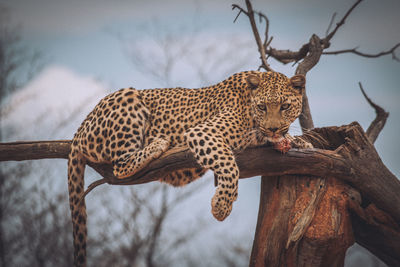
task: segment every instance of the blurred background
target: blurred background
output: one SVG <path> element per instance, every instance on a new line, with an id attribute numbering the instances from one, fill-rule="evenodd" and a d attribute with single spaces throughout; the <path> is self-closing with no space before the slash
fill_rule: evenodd
<path id="1" fill-rule="evenodd" d="M 155 0 L 69 0 L 0 0 L 0 141 L 71 139 L 85 117 L 101 98 L 117 89 L 130 86 L 140 89 L 163 87 L 200 87 L 216 83 L 239 71 L 257 69 L 260 61 L 248 20 L 242 14 L 234 24 L 237 12 L 231 10 L 231 4 L 245 5 L 244 1 L 178 0 L 167 1 Z M 124 187 L 104 185 L 96 189 L 86 197 L 89 221 L 88 266 L 247 266 L 257 219 L 260 177 L 240 181 L 239 196 L 232 213 L 224 222 L 217 222 L 210 213 L 210 200 L 214 191 L 212 173 L 207 173 L 204 178 L 186 187 L 177 189 L 158 183 Z M 72 266 L 72 234 L 68 204 L 66 159 L 0 163 L 0 266 Z M 356 120 L 366 129 L 375 116 L 374 111 L 363 98 L 358 86 L 360 80 L 369 96 L 390 113 L 387 123 L 375 145 L 384 163 L 396 176 L 400 175 L 399 153 L 400 109 L 400 64 L 389 55 L 375 59 L 369 59 L 350 54 L 323 56 L 318 64 L 307 76 L 307 89 L 315 127 L 347 124 Z M 340 19 L 354 1 L 286 0 L 252 1 L 255 10 L 264 12 L 270 20 L 270 35 L 275 36 L 270 46 L 280 49 L 298 50 L 314 34 L 324 37 L 333 13 L 337 12 L 336 20 Z M 332 40 L 331 50 L 355 48 L 367 53 L 375 53 L 389 49 L 400 41 L 400 2 L 396 0 L 368 1 L 361 3 Z M 356 245 L 347 251 L 346 266 L 386 266 L 363 249 Z M 272 68 L 289 76 L 293 75 L 296 66 L 286 66 L 270 59 Z M 86 184 L 100 178 L 92 169 L 86 168 Z M 291 134 L 302 134 L 297 121 L 291 128 Z"/>

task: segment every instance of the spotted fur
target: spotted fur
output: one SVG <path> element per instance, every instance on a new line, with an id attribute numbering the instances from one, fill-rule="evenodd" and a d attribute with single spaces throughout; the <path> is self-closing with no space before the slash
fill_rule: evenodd
<path id="1" fill-rule="evenodd" d="M 74 241 L 74 260 L 76 266 L 86 266 L 86 212 L 85 203 L 79 201 L 84 191 L 84 171 L 86 162 L 109 163 L 113 165 L 115 177 L 122 178 L 130 176 L 158 157 L 167 150 L 179 146 L 187 146 L 193 154 L 202 168 L 181 170 L 164 177 L 161 181 L 176 186 L 182 186 L 202 176 L 208 168 L 215 173 L 217 189 L 212 199 L 212 213 L 217 220 L 224 220 L 231 212 L 233 203 L 237 197 L 239 170 L 233 153 L 239 151 L 250 145 L 264 144 L 268 140 L 273 143 L 280 142 L 287 133 L 289 126 L 300 115 L 302 102 L 302 93 L 305 83 L 304 76 L 296 75 L 290 79 L 280 73 L 251 71 L 238 73 L 213 86 L 197 89 L 185 89 L 181 88 L 165 89 L 137 90 L 132 88 L 122 89 L 105 97 L 86 118 L 74 136 L 68 163 L 68 179 Z"/>

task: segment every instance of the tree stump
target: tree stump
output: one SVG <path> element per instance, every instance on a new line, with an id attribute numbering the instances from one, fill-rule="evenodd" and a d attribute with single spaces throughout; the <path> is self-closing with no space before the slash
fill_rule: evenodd
<path id="1" fill-rule="evenodd" d="M 263 177 L 261 184 L 261 193 L 259 213 L 255 237 L 249 266 L 343 266 L 346 250 L 354 243 L 354 239 L 349 210 L 349 200 L 354 194 L 353 189 L 337 179 L 331 178 L 319 178 L 304 176 Z"/>

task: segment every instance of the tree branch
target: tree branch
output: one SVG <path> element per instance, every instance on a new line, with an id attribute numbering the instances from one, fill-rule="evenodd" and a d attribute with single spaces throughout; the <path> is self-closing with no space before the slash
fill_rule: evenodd
<path id="1" fill-rule="evenodd" d="M 0 143 L 0 161 L 12 161 L 35 160 L 39 159 L 60 158 L 67 158 L 70 151 L 71 140 L 59 140 L 57 141 L 36 141 L 20 142 Z"/>
<path id="2" fill-rule="evenodd" d="M 318 63 L 322 53 L 323 49 L 322 44 L 321 46 L 321 41 L 318 36 L 314 34 L 311 38 L 309 42 L 308 48 L 308 52 L 301 63 L 300 62 L 296 70 L 296 74 L 306 75 L 309 70 L 310 70 Z M 314 124 L 313 121 L 306 91 L 304 91 L 303 96 L 303 100 L 302 111 L 301 115 L 299 119 L 302 130 L 306 129 L 306 130 L 314 128 Z"/>
<path id="3" fill-rule="evenodd" d="M 236 21 L 237 17 L 242 13 L 244 13 L 249 19 L 251 26 L 256 42 L 260 55 L 260 57 L 262 64 L 259 68 L 263 68 L 268 71 L 273 71 L 273 70 L 268 63 L 267 60 L 265 52 L 267 43 L 268 43 L 268 36 L 269 22 L 266 16 L 263 14 L 259 12 L 255 12 L 250 1 L 251 0 L 247 0 L 245 1 L 246 3 L 247 11 L 235 4 L 232 5 L 232 10 L 237 9 L 239 9 L 239 12 L 237 16 L 234 21 Z M 255 20 L 254 15 L 255 13 L 259 15 L 260 19 L 264 18 L 266 22 L 265 39 L 263 43 L 261 39 Z"/>
<path id="4" fill-rule="evenodd" d="M 359 56 L 370 58 L 376 58 L 390 54 L 392 54 L 392 59 L 398 61 L 400 61 L 400 59 L 396 56 L 395 52 L 398 47 L 400 47 L 400 43 L 397 43 L 397 44 L 388 50 L 373 54 L 364 53 L 357 50 L 357 48 L 340 50 L 334 51 L 323 52 L 322 54 L 327 55 L 335 55 L 347 53 L 351 53 L 355 54 Z"/>
<path id="5" fill-rule="evenodd" d="M 317 44 L 311 45 L 312 38 L 311 36 L 309 43 L 304 44 L 299 50 L 294 52 L 289 50 L 279 50 L 271 48 L 266 51 L 266 54 L 274 58 L 284 64 L 292 62 L 297 62 L 305 58 L 310 51 Z M 330 45 L 330 41 L 334 36 L 338 30 L 345 22 L 347 18 L 362 0 L 358 0 L 346 13 L 342 19 L 337 23 L 335 28 L 329 33 L 328 32 L 331 27 L 333 23 L 334 18 L 336 15 L 336 13 L 332 16 L 325 38 L 319 40 L 322 50 L 328 48 Z M 312 68 L 311 67 L 308 71 Z"/>
<path id="6" fill-rule="evenodd" d="M 298 62 L 306 57 L 310 50 L 310 42 L 303 45 L 298 51 L 284 50 L 279 50 L 271 47 L 266 50 L 266 55 L 270 56 L 282 63 L 285 64 L 292 62 Z M 330 22 L 326 33 L 326 37 L 320 40 L 321 45 L 324 50 L 330 47 L 330 42 L 340 27 L 344 25 L 346 20 L 352 12 L 363 0 L 359 0 L 354 3 L 339 22 L 337 23 L 335 28 L 330 32 L 329 31 L 336 15 L 336 13 L 333 15 Z M 400 61 L 400 59 L 396 56 L 395 51 L 400 45 L 400 42 L 388 50 L 380 52 L 375 54 L 370 54 L 361 52 L 357 50 L 357 48 L 334 51 L 322 52 L 323 55 L 336 55 L 346 53 L 352 53 L 361 56 L 369 58 L 375 58 L 387 55 L 392 53 L 392 58 L 397 61 Z"/>
<path id="7" fill-rule="evenodd" d="M 344 16 L 336 25 L 335 29 L 326 36 L 326 38 L 324 38 L 324 42 L 326 42 L 328 43 L 333 37 L 341 26 L 344 25 L 345 21 L 347 18 L 351 13 L 363 0 L 358 0 L 358 1 L 354 3 L 352 7 L 348 10 Z"/>
<path id="8" fill-rule="evenodd" d="M 326 31 L 325 36 L 328 36 L 330 30 L 332 26 L 334 21 L 337 14 L 338 13 L 334 12 L 329 23 L 328 27 Z"/>
<path id="9" fill-rule="evenodd" d="M 389 115 L 389 113 L 387 112 L 382 108 L 378 105 L 373 102 L 367 95 L 364 90 L 362 85 L 359 81 L 359 86 L 362 93 L 366 99 L 369 104 L 374 108 L 376 113 L 376 117 L 371 123 L 366 132 L 366 134 L 371 143 L 375 143 L 376 140 L 378 136 L 384 127 L 384 126 Z"/>

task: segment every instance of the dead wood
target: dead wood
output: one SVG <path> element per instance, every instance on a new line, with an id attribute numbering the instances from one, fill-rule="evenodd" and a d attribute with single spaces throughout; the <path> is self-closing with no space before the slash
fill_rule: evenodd
<path id="1" fill-rule="evenodd" d="M 262 179 L 260 205 L 257 226 L 250 263 L 251 267 L 266 266 L 343 266 L 345 252 L 350 245 L 354 243 L 351 226 L 350 216 L 346 216 L 348 198 L 344 193 L 349 187 L 344 183 L 332 178 L 317 178 L 310 176 L 282 176 Z"/>
<path id="2" fill-rule="evenodd" d="M 373 102 L 367 95 L 361 83 L 362 82 L 359 82 L 359 86 L 362 93 L 366 99 L 369 104 L 373 107 L 376 113 L 376 117 L 371 123 L 366 132 L 367 135 L 371 143 L 375 142 L 378 136 L 384 127 L 384 126 L 389 115 L 389 113 L 387 112 L 381 107 Z"/>
<path id="3" fill-rule="evenodd" d="M 56 141 L 34 141 L 20 142 L 0 143 L 0 161 L 15 161 L 32 160 L 54 158 L 67 158 L 70 151 L 71 140 L 58 140 Z"/>

